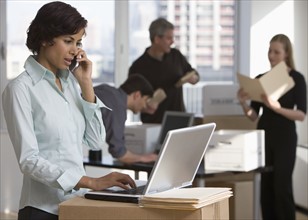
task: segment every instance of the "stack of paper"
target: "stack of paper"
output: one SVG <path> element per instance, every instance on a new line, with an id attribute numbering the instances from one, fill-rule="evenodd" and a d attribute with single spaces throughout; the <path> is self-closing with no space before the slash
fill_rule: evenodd
<path id="1" fill-rule="evenodd" d="M 261 95 L 264 94 L 276 101 L 277 100 L 294 86 L 294 81 L 289 75 L 286 64 L 282 61 L 271 69 L 271 70 L 259 78 L 255 79 L 251 79 L 251 78 L 244 75 L 238 73 L 237 75 L 240 86 L 246 92 L 247 92 L 251 100 L 262 102 Z"/>
<path id="2" fill-rule="evenodd" d="M 143 196 L 139 202 L 139 206 L 144 207 L 157 208 L 170 209 L 193 210 L 215 203 L 232 196 L 232 192 L 230 188 L 219 188 L 213 187 L 215 188 L 205 187 L 197 187 L 195 188 L 185 188 L 168 190 L 163 192 Z"/>

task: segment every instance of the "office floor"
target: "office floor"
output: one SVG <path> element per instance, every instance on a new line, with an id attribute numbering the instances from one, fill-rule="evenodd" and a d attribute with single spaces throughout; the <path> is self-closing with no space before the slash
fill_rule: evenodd
<path id="1" fill-rule="evenodd" d="M 12 215 L 14 214 L 7 214 L 1 213 L 0 218 L 2 220 L 17 220 L 17 215 L 16 214 Z"/>
<path id="2" fill-rule="evenodd" d="M 16 214 L 10 215 L 2 213 L 1 212 L 0 220 L 17 220 L 17 216 Z M 297 212 L 296 215 L 296 220 L 308 220 L 308 216 L 300 212 Z"/>

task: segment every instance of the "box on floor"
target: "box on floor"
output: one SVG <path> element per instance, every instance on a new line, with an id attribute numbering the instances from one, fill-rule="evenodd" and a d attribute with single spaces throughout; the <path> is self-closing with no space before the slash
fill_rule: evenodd
<path id="1" fill-rule="evenodd" d="M 229 214 L 231 220 L 242 220 L 253 219 L 253 185 L 252 181 L 221 181 L 215 182 L 217 181 L 210 182 L 212 181 L 207 181 L 206 183 L 206 187 L 228 187 L 232 189 L 233 195 L 234 196 L 230 197 L 229 204 Z"/>

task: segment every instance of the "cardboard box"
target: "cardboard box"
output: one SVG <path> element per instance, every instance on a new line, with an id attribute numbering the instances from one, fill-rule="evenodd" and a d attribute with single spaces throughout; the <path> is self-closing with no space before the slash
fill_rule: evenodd
<path id="1" fill-rule="evenodd" d="M 215 122 L 216 124 L 216 130 L 225 129 L 256 129 L 257 125 L 257 120 L 253 122 L 245 116 L 237 97 L 237 92 L 240 87 L 236 84 L 205 84 L 202 89 L 202 113 L 203 115 L 195 120 L 196 124 L 201 124 Z"/>
<path id="2" fill-rule="evenodd" d="M 255 169 L 261 167 L 265 165 L 264 138 L 264 130 L 219 130 L 215 131 L 210 141 L 209 146 L 205 155 L 204 160 L 205 169 L 208 170 L 239 171 L 247 171 Z"/>
<path id="3" fill-rule="evenodd" d="M 244 115 L 240 116 L 230 115 L 218 116 L 220 115 L 215 115 L 211 116 L 205 116 L 203 119 L 202 123 L 206 123 L 215 122 L 216 124 L 216 130 L 227 129 L 256 129 L 257 127 L 257 120 L 253 122 Z"/>
<path id="4" fill-rule="evenodd" d="M 74 219 L 95 220 L 101 219 L 99 220 L 118 220 L 131 219 L 138 220 L 136 219 L 145 220 L 165 219 L 172 220 L 193 220 L 204 219 L 208 220 L 215 219 L 222 219 L 226 220 L 229 219 L 228 204 L 228 198 L 221 201 L 204 207 L 193 211 L 189 210 L 174 210 L 150 208 L 140 208 L 137 204 L 91 200 L 79 197 L 75 198 L 71 199 L 64 202 L 59 205 L 59 220 L 70 220 Z"/>
<path id="5" fill-rule="evenodd" d="M 232 189 L 233 195 L 229 200 L 229 209 L 230 219 L 235 220 L 243 220 L 254 219 L 253 216 L 253 185 L 252 181 L 220 181 L 216 182 L 216 181 L 212 182 L 212 181 L 207 179 L 206 182 L 206 187 L 227 187 Z"/>
<path id="6" fill-rule="evenodd" d="M 141 154 L 150 153 L 154 152 L 157 146 L 158 137 L 161 129 L 161 125 L 159 124 L 140 124 L 136 125 L 127 125 L 125 128 L 125 134 L 126 148 L 128 149 L 132 152 L 137 154 Z"/>
<path id="7" fill-rule="evenodd" d="M 218 115 L 222 116 L 226 115 L 230 116 L 231 115 L 244 115 L 241 105 L 240 105 L 237 97 L 237 93 L 240 87 L 236 84 L 206 84 L 202 89 L 203 94 L 202 95 L 203 99 L 202 112 L 204 116 L 209 116 Z"/>

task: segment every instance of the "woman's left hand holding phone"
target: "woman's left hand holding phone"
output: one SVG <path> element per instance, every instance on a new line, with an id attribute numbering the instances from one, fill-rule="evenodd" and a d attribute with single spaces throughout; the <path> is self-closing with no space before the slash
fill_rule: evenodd
<path id="1" fill-rule="evenodd" d="M 79 84 L 82 91 L 82 96 L 84 100 L 94 103 L 95 102 L 95 98 L 91 75 L 92 77 L 92 62 L 88 59 L 86 54 L 84 50 L 80 49 L 79 48 L 77 55 L 76 55 L 78 66 L 73 69 L 72 72 L 77 80 Z"/>

